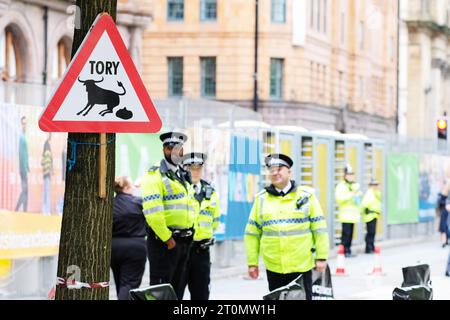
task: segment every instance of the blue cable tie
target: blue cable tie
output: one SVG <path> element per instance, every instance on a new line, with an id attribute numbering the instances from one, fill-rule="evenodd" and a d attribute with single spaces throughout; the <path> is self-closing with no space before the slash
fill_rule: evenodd
<path id="1" fill-rule="evenodd" d="M 68 140 L 69 144 L 70 142 L 72 152 L 71 153 L 71 159 L 67 159 L 67 161 L 69 168 L 68 168 L 70 173 L 75 166 L 76 164 L 76 159 L 77 145 L 91 145 L 96 146 L 107 145 L 111 143 L 116 139 L 114 138 L 105 143 L 105 144 L 96 143 L 84 142 L 79 142 L 72 140 Z"/>

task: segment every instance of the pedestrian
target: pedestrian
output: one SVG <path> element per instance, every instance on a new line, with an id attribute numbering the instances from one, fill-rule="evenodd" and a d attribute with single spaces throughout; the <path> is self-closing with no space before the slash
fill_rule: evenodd
<path id="1" fill-rule="evenodd" d="M 438 203 L 439 221 L 439 227 L 438 231 L 440 232 L 441 244 L 443 248 L 447 246 L 448 244 L 448 223 L 447 221 L 449 216 L 448 211 L 446 208 L 446 202 L 448 198 L 450 189 L 450 182 L 447 181 L 441 192 L 438 194 L 437 205 Z"/>
<path id="2" fill-rule="evenodd" d="M 194 234 L 194 226 L 196 215 L 192 206 L 193 192 L 189 174 L 179 166 L 183 153 L 183 145 L 188 137 L 182 133 L 174 132 L 168 132 L 159 136 L 163 146 L 164 159 L 158 164 L 150 168 L 142 179 L 142 189 L 144 214 L 149 227 L 147 243 L 150 266 L 150 285 L 170 283 L 180 301 L 183 296 L 183 290 L 182 283 Z"/>
<path id="3" fill-rule="evenodd" d="M 48 137 L 45 142 L 43 147 L 43 151 L 42 155 L 41 164 L 43 172 L 43 198 L 42 211 L 44 215 L 49 215 L 51 212 L 51 190 L 50 186 L 51 180 L 51 176 L 53 173 L 53 160 L 50 142 L 51 140 L 51 133 L 48 133 Z"/>
<path id="4" fill-rule="evenodd" d="M 347 164 L 344 170 L 344 180 L 337 184 L 335 191 L 335 198 L 338 205 L 338 219 L 342 224 L 342 235 L 341 240 L 344 250 L 345 257 L 352 257 L 356 256 L 351 253 L 351 247 L 354 229 L 355 224 L 359 223 L 360 219 L 360 198 L 362 194 L 360 190 L 360 185 L 355 182 L 355 175 L 351 166 Z"/>
<path id="5" fill-rule="evenodd" d="M 191 298 L 191 300 L 208 300 L 210 293 L 210 273 L 211 267 L 210 252 L 210 248 L 214 243 L 213 232 L 218 227 L 220 220 L 220 211 L 218 197 L 217 193 L 210 183 L 202 179 L 203 175 L 203 168 L 207 158 L 206 154 L 200 153 L 189 153 L 183 157 L 183 165 L 190 173 L 195 194 L 193 204 L 197 215 L 195 226 L 194 241 L 191 250 L 183 284 L 183 293 L 186 286 L 188 286 Z"/>
<path id="6" fill-rule="evenodd" d="M 144 273 L 147 256 L 146 239 L 146 224 L 142 208 L 142 199 L 133 195 L 135 190 L 134 184 L 129 177 L 118 177 L 115 181 L 115 189 L 116 195 L 113 202 L 113 217 L 112 240 L 111 266 L 113 273 L 117 294 L 118 300 L 129 300 L 129 290 L 139 288 Z"/>
<path id="7" fill-rule="evenodd" d="M 19 169 L 21 180 L 21 192 L 18 199 L 15 210 L 17 212 L 22 206 L 23 211 L 26 212 L 28 207 L 28 172 L 30 172 L 29 165 L 28 145 L 26 138 L 27 120 L 24 115 L 21 120 L 22 131 L 19 138 Z"/>
<path id="8" fill-rule="evenodd" d="M 291 158 L 282 154 L 270 154 L 265 159 L 265 164 L 269 171 L 270 185 L 257 194 L 253 205 L 245 231 L 245 242 L 249 276 L 255 280 L 259 275 L 259 256 L 261 252 L 266 270 L 269 290 L 272 291 L 288 284 L 302 275 L 307 299 L 312 300 L 312 270 L 315 266 L 318 272 L 326 271 L 329 247 L 329 241 L 326 223 L 321 207 L 314 193 L 314 189 L 304 186 L 297 186 L 294 180 L 290 180 L 293 162 Z"/>
<path id="9" fill-rule="evenodd" d="M 382 203 L 381 192 L 378 181 L 372 178 L 369 184 L 369 188 L 366 192 L 363 198 L 362 203 L 362 210 L 363 220 L 366 225 L 366 230 L 365 243 L 366 241 L 365 253 L 370 254 L 375 252 L 375 246 L 374 244 L 376 232 L 377 219 L 381 217 L 382 207 Z"/>
<path id="10" fill-rule="evenodd" d="M 445 275 L 445 276 L 450 277 L 450 255 L 449 253 L 447 264 Z M 445 207 L 446 211 L 449 212 L 450 210 L 450 198 L 448 197 L 447 196 Z M 450 230 L 450 216 L 447 220 L 447 225 Z M 448 231 L 450 231 L 449 229 Z"/>

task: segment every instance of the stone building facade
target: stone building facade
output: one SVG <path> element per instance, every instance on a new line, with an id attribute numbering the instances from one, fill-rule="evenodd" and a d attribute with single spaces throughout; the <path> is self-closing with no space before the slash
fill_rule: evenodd
<path id="1" fill-rule="evenodd" d="M 71 49 L 74 25 L 79 23 L 75 14 L 77 10 L 74 1 L 66 0 L 0 0 L 0 69 L 3 80 L 35 84 L 53 84 L 61 77 L 70 61 Z M 117 22 L 121 33 L 135 62 L 139 67 L 141 59 L 142 33 L 151 21 L 151 12 L 147 1 L 119 0 Z"/>
<path id="2" fill-rule="evenodd" d="M 295 125 L 311 129 L 327 129 L 366 134 L 375 137 L 388 137 L 396 132 L 397 100 L 397 55 L 398 9 L 397 0 L 259 0 L 258 17 L 258 109 L 265 121 L 272 124 Z M 255 1 L 227 0 L 152 0 L 152 7 L 154 20 L 144 34 L 143 57 L 143 77 L 153 97 L 160 98 L 186 96 L 196 98 L 214 99 L 235 103 L 253 109 L 255 65 Z"/>
<path id="3" fill-rule="evenodd" d="M 450 0 L 401 0 L 400 66 L 399 99 L 399 134 L 418 139 L 436 140 L 437 136 L 436 126 L 438 118 L 443 117 L 445 112 L 449 115 L 450 109 Z"/>

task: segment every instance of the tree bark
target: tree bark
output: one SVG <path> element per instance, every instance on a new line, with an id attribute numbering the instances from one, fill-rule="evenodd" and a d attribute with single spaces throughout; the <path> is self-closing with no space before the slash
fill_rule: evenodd
<path id="1" fill-rule="evenodd" d="M 77 145 L 76 164 L 72 170 L 66 169 L 66 180 L 57 276 L 64 279 L 68 278 L 87 283 L 109 282 L 111 248 L 113 189 L 115 170 L 115 134 L 107 134 L 106 161 L 106 198 L 101 200 L 98 196 L 98 188 L 99 166 L 98 159 L 99 147 L 95 145 Z M 117 0 L 77 0 L 77 5 L 80 10 L 81 18 L 81 29 L 75 29 L 72 53 L 72 59 L 99 13 L 107 12 L 116 20 Z M 103 288 L 95 288 L 69 289 L 57 285 L 55 300 L 109 300 L 109 287 Z M 90 143 L 100 143 L 100 134 L 70 133 L 67 138 L 77 142 Z M 70 143 L 68 143 L 68 159 L 73 157 Z"/>

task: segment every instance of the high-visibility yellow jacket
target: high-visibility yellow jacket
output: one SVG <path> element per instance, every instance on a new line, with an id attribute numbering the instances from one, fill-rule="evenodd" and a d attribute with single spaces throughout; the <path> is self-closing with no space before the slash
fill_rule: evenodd
<path id="1" fill-rule="evenodd" d="M 182 183 L 175 173 L 168 169 L 164 159 L 160 165 L 156 165 L 149 169 L 142 180 L 143 211 L 146 220 L 149 226 L 162 241 L 167 241 L 172 235 L 172 231 L 168 228 L 175 229 L 185 229 L 192 228 L 194 225 L 196 214 L 192 205 L 193 193 L 193 189 L 191 184 L 185 181 Z"/>
<path id="2" fill-rule="evenodd" d="M 308 271 L 315 267 L 315 259 L 328 259 L 329 243 L 326 222 L 320 205 L 311 188 L 301 186 L 295 188 L 284 197 L 270 193 L 269 188 L 257 194 L 245 231 L 245 242 L 248 266 L 258 266 L 259 254 L 261 253 L 265 266 L 270 271 L 283 274 Z M 312 251 L 315 246 L 315 258 Z"/>
<path id="3" fill-rule="evenodd" d="M 194 209 L 197 214 L 195 228 L 194 241 L 199 241 L 209 239 L 213 237 L 214 230 L 219 226 L 220 220 L 220 213 L 219 202 L 217 193 L 211 185 L 202 179 L 201 182 L 202 188 L 200 197 L 194 195 L 193 204 Z M 201 202 L 198 200 L 201 199 Z"/>
<path id="4" fill-rule="evenodd" d="M 358 192 L 360 188 L 359 183 L 348 183 L 345 181 L 341 181 L 336 187 L 335 194 L 335 198 L 338 205 L 338 218 L 341 223 L 358 223 L 360 220 L 360 207 L 358 203 L 358 197 L 356 197 L 356 192 Z"/>
<path id="5" fill-rule="evenodd" d="M 365 194 L 362 201 L 362 209 L 363 221 L 366 223 L 378 218 L 381 216 L 382 209 L 381 196 L 381 190 L 374 190 L 369 188 Z"/>

